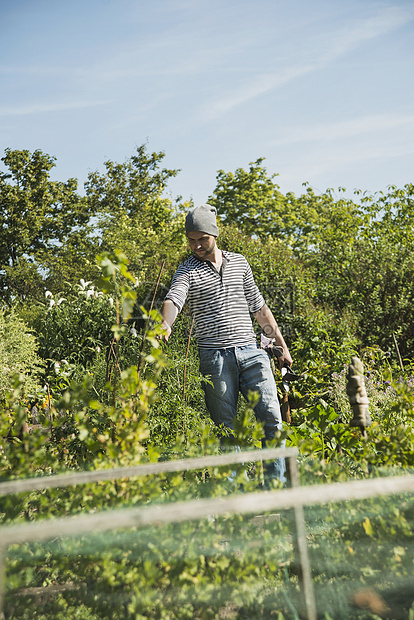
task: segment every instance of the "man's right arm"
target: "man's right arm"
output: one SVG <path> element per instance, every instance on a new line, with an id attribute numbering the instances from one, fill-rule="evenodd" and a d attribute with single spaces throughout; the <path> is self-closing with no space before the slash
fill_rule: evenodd
<path id="1" fill-rule="evenodd" d="M 172 300 L 166 299 L 163 304 L 161 311 L 162 318 L 163 320 L 162 324 L 165 330 L 165 334 L 164 337 L 167 342 L 172 331 L 171 330 L 172 326 L 179 313 L 179 310 Z"/>

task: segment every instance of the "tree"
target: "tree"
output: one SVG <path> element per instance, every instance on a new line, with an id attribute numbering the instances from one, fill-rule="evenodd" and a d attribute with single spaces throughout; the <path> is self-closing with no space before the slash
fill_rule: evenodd
<path id="1" fill-rule="evenodd" d="M 216 207 L 219 215 L 227 224 L 234 223 L 243 232 L 248 235 L 263 238 L 270 236 L 283 242 L 295 251 L 296 255 L 316 251 L 325 242 L 327 235 L 330 241 L 337 243 L 349 238 L 353 231 L 357 230 L 362 217 L 360 207 L 352 201 L 343 198 L 335 199 L 332 189 L 320 195 L 316 195 L 310 186 L 303 195 L 297 197 L 291 192 L 284 195 L 279 191 L 279 187 L 274 181 L 276 174 L 268 175 L 266 168 L 262 164 L 265 158 L 260 158 L 251 163 L 248 172 L 241 168 L 236 169 L 235 173 L 218 170 L 216 188 L 207 201 Z"/>
<path id="2" fill-rule="evenodd" d="M 55 165 L 55 159 L 39 150 L 31 153 L 27 150 L 12 150 L 8 148 L 1 160 L 9 171 L 0 174 L 0 294 L 5 301 L 10 301 L 25 294 L 23 284 L 27 280 L 38 283 L 43 279 L 39 275 L 39 254 L 44 253 L 55 253 L 57 248 L 69 241 L 72 235 L 79 227 L 83 227 L 83 237 L 91 215 L 88 210 L 86 201 L 77 194 L 77 182 L 74 178 L 64 182 L 50 180 L 50 171 Z"/>
<path id="3" fill-rule="evenodd" d="M 397 339 L 402 356 L 409 355 L 414 345 L 414 323 L 412 317 L 412 309 L 414 301 L 414 288 L 412 284 L 412 274 L 414 266 L 414 186 L 408 183 L 402 190 L 391 186 L 388 193 L 380 193 L 372 196 L 363 195 L 359 209 L 359 218 L 351 217 L 349 221 L 349 234 L 343 228 L 341 236 L 332 237 L 327 232 L 317 252 L 307 262 L 314 269 L 318 286 L 317 299 L 321 305 L 328 304 L 337 312 L 348 311 L 358 320 L 358 335 L 363 345 L 378 345 L 391 351 L 395 351 L 394 335 Z"/>
<path id="4" fill-rule="evenodd" d="M 233 222 L 244 233 L 265 240 L 269 238 L 281 241 L 297 256 L 313 284 L 308 293 L 310 303 L 328 315 L 332 314 L 339 321 L 350 321 L 355 325 L 360 344 L 366 346 L 378 345 L 394 352 L 394 336 L 397 337 L 402 355 L 408 355 L 414 344 L 414 324 L 412 318 L 412 306 L 414 302 L 412 279 L 414 248 L 414 186 L 410 183 L 402 189 L 390 187 L 389 192 L 370 195 L 356 191 L 356 200 L 345 197 L 345 188 L 329 189 L 318 196 L 309 185 L 303 194 L 297 197 L 292 193 L 282 195 L 274 181 L 275 175 L 268 175 L 261 158 L 250 164 L 248 172 L 240 168 L 233 173 L 218 172 L 216 189 L 208 201 L 217 207 L 218 213 L 226 222 Z"/>
<path id="5" fill-rule="evenodd" d="M 139 304 L 143 303 L 154 289 L 161 264 L 163 268 L 163 274 L 170 273 L 176 257 L 185 247 L 183 216 L 178 209 L 179 197 L 174 201 L 164 196 L 169 180 L 177 175 L 179 170 L 162 168 L 162 162 L 165 156 L 164 151 L 148 153 L 145 143 L 136 149 L 136 154 L 121 164 L 110 161 L 105 162 L 106 174 L 96 172 L 90 173 L 85 188 L 92 211 L 97 214 L 97 227 L 99 231 L 99 251 L 112 251 L 120 247 L 129 258 L 129 268 L 139 280 L 140 287 Z"/>
<path id="6" fill-rule="evenodd" d="M 40 378 L 44 364 L 38 353 L 38 345 L 36 339 L 29 331 L 25 324 L 13 310 L 7 313 L 0 308 L 0 408 L 8 391 L 12 390 L 14 377 L 20 375 L 21 387 L 25 396 L 30 399 L 34 399 L 41 391 Z"/>
<path id="7" fill-rule="evenodd" d="M 105 162 L 106 174 L 101 174 L 97 171 L 90 173 L 85 186 L 88 201 L 93 211 L 99 214 L 99 226 L 103 229 L 110 228 L 113 222 L 125 215 L 132 219 L 136 218 L 152 227 L 156 228 L 166 222 L 172 214 L 172 202 L 163 196 L 169 179 L 176 176 L 180 170 L 159 168 L 161 163 L 165 156 L 164 151 L 148 154 L 145 143 L 137 148 L 137 153 L 121 164 L 110 161 Z"/>
<path id="8" fill-rule="evenodd" d="M 249 235 L 261 236 L 271 234 L 278 234 L 283 227 L 282 223 L 286 199 L 279 191 L 279 187 L 272 181 L 277 175 L 268 176 L 266 169 L 261 165 L 265 158 L 260 158 L 251 163 L 248 172 L 241 168 L 236 169 L 235 174 L 222 170 L 218 170 L 216 187 L 212 195 L 208 197 L 208 202 L 216 207 L 219 216 L 228 224 L 235 224 L 244 232 Z"/>

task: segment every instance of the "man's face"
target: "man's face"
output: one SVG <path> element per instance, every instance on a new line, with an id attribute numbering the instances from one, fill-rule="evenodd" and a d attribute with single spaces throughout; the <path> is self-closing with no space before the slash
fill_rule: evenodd
<path id="1" fill-rule="evenodd" d="M 214 252 L 216 245 L 216 238 L 203 232 L 194 231 L 196 232 L 189 232 L 187 236 L 189 244 L 193 254 L 197 257 L 202 260 L 210 260 L 214 259 Z"/>

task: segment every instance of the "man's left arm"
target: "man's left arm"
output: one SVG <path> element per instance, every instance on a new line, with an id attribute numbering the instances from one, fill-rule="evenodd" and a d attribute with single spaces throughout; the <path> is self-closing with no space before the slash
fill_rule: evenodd
<path id="1" fill-rule="evenodd" d="M 282 334 L 272 313 L 268 306 L 265 304 L 261 309 L 253 314 L 253 315 L 261 327 L 265 335 L 270 339 L 274 339 L 274 344 L 283 348 L 283 355 L 278 360 L 280 369 L 286 364 L 291 367 L 293 361 Z"/>

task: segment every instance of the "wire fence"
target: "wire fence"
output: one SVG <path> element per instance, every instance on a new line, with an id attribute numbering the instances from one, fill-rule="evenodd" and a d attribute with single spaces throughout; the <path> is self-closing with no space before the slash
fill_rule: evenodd
<path id="1" fill-rule="evenodd" d="M 182 523 L 207 519 L 227 518 L 231 515 L 265 515 L 273 511 L 289 511 L 289 524 L 298 576 L 301 616 L 313 620 L 318 617 L 308 547 L 309 533 L 305 525 L 304 508 L 364 500 L 381 496 L 412 495 L 414 491 L 414 474 L 300 487 L 297 462 L 298 453 L 296 449 L 268 449 L 157 463 L 150 463 L 131 467 L 12 481 L 0 483 L 0 495 L 13 494 L 37 490 L 62 487 L 171 472 L 179 472 L 281 458 L 287 459 L 290 489 L 244 493 L 236 496 L 207 498 L 175 502 L 170 504 L 140 506 L 27 523 L 7 525 L 0 528 L 0 547 L 1 561 L 0 584 L 0 617 L 4 617 L 5 563 L 8 546 L 36 541 L 46 541 L 56 538 L 74 537 L 78 538 L 87 535 L 133 528 L 140 529 L 155 525 Z"/>

